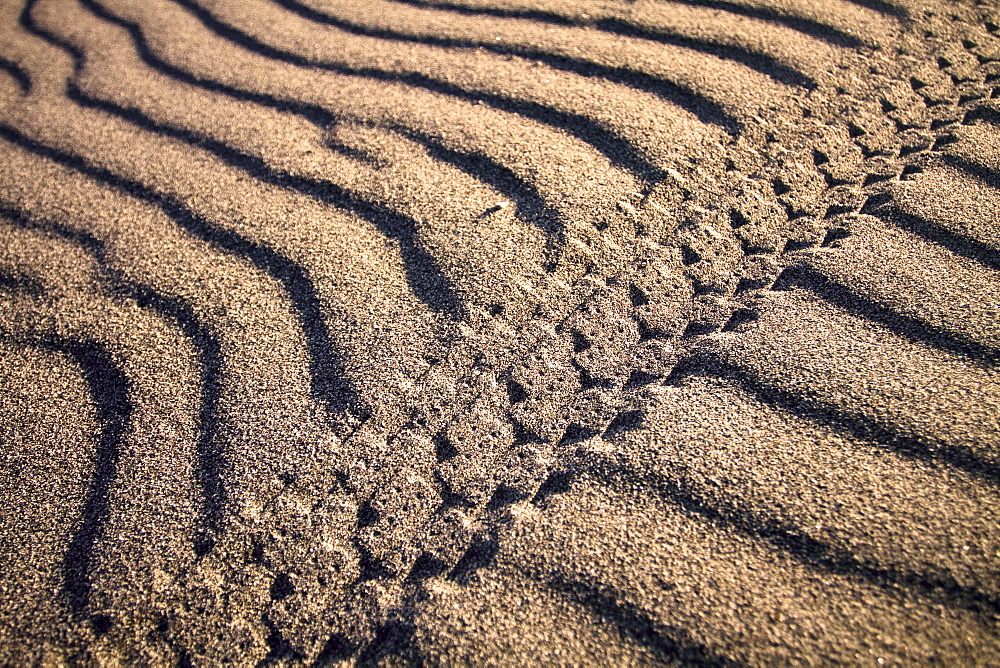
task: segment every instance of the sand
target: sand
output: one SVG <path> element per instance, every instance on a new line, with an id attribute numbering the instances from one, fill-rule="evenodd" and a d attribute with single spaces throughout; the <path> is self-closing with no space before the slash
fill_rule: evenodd
<path id="1" fill-rule="evenodd" d="M 986 0 L 574 0 L 31 0 L 0 5 L 0 606 L 0 662 L 12 665 L 339 665 L 926 664 L 999 665 L 1000 645 L 1000 13 Z"/>

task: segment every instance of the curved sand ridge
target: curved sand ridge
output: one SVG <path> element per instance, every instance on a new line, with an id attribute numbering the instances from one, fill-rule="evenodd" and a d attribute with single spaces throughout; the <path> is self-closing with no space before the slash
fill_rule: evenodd
<path id="1" fill-rule="evenodd" d="M 998 19 L 976 5 L 929 7 L 871 0 L 813 3 L 704 0 L 564 3 L 487 0 L 246 0 L 38 0 L 4 7 L 0 45 L 0 199 L 5 501 L 2 643 L 8 661 L 283 662 L 745 662 L 988 661 L 997 651 L 998 340 L 997 145 Z"/>

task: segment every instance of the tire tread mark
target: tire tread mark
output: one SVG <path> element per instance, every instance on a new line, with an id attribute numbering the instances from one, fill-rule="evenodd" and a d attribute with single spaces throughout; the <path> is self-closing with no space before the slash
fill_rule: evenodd
<path id="1" fill-rule="evenodd" d="M 915 589 L 923 589 L 934 597 L 962 607 L 994 614 L 998 606 L 994 597 L 974 589 L 964 589 L 957 587 L 948 578 L 926 574 L 897 572 L 893 569 L 858 561 L 855 556 L 845 553 L 835 553 L 827 558 L 827 567 L 850 571 L 865 578 L 883 581 L 891 589 L 894 583 L 904 582 Z M 879 424 L 865 424 L 863 416 L 860 422 L 845 414 L 844 427 L 854 427 L 856 437 L 865 438 L 873 435 L 895 446 L 903 446 L 901 454 L 911 454 L 920 457 L 928 454 L 927 444 L 903 437 L 896 431 Z M 953 449 L 948 452 L 949 464 L 973 473 L 986 474 L 988 483 L 991 472 L 996 479 L 997 470 L 989 471 L 989 466 L 968 452 Z M 742 293 L 733 306 L 752 313 L 753 309 L 752 298 L 761 291 L 755 290 Z M 787 542 L 790 546 L 803 545 L 811 549 L 813 538 L 803 543 L 794 528 L 788 528 Z M 799 397 L 783 397 L 766 390 L 767 396 L 793 407 L 800 401 Z M 838 229 L 842 215 L 824 219 L 824 225 L 831 229 Z M 840 205 L 838 211 L 855 211 L 864 207 L 864 199 L 857 207 Z M 817 419 L 825 419 L 824 406 L 815 406 Z M 530 498 L 534 495 L 530 490 L 517 490 L 520 498 Z M 699 336 L 688 341 L 689 346 L 696 347 L 703 337 Z M 828 183 L 828 187 L 820 199 L 833 192 L 835 184 Z M 555 468 L 566 466 L 565 459 L 556 458 Z M 471 409 L 471 401 L 457 412 L 455 416 Z M 798 246 L 783 255 L 793 258 Z M 535 491 L 543 481 L 539 478 L 535 484 Z M 678 371 L 679 375 L 685 372 L 683 363 Z M 885 170 L 880 169 L 871 173 L 879 175 Z M 864 173 L 856 180 L 860 184 Z M 780 268 L 771 278 L 777 278 Z M 897 125 L 897 129 L 901 132 L 905 129 Z M 638 259 L 630 264 L 635 265 Z"/>
<path id="2" fill-rule="evenodd" d="M 971 474 L 991 484 L 997 484 L 1000 467 L 983 460 L 966 448 L 945 446 L 944 451 L 933 452 L 939 446 L 902 433 L 887 425 L 876 423 L 865 417 L 844 412 L 839 407 L 824 405 L 806 406 L 804 417 L 822 420 L 830 427 L 829 417 L 832 412 L 836 416 L 835 427 L 853 436 L 891 448 L 904 455 L 946 464 Z M 890 589 L 900 582 L 958 606 L 982 612 L 996 611 L 998 605 L 994 597 L 974 589 L 964 589 L 947 577 L 921 573 L 911 573 L 860 562 L 850 554 L 844 553 L 826 565 L 838 570 L 864 574 L 865 578 L 879 581 Z M 791 408 L 802 407 L 802 398 L 797 396 L 783 396 L 770 388 L 763 388 L 758 382 L 758 393 L 784 407 Z M 915 324 L 888 310 L 876 309 L 874 315 L 908 327 Z M 864 197 L 855 205 L 837 205 L 837 211 L 849 213 L 864 208 Z M 837 230 L 842 214 L 827 219 L 827 226 Z M 740 308 L 752 314 L 752 308 L 747 309 L 747 298 L 736 300 Z M 531 490 L 517 490 L 517 495 L 523 498 L 531 498 Z M 826 192 L 833 193 L 837 184 L 829 184 Z M 929 334 L 921 327 L 917 327 L 918 334 Z M 885 167 L 877 166 L 878 172 L 872 172 L 881 175 Z M 689 343 L 695 347 L 700 336 Z M 745 370 L 738 370 L 746 381 Z M 683 373 L 683 364 L 677 373 Z M 766 286 L 771 281 L 762 281 Z"/>

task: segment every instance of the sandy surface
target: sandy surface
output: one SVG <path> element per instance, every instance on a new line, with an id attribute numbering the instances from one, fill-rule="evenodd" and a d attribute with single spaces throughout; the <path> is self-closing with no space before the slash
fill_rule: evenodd
<path id="1" fill-rule="evenodd" d="M 1000 664 L 1000 13 L 984 0 L 795 0 L 14 0 L 0 3 L 0 549 L 0 664 L 305 665 Z"/>

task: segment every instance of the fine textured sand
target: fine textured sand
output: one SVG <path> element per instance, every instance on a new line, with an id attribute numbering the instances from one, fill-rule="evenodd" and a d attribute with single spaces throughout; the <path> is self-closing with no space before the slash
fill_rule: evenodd
<path id="1" fill-rule="evenodd" d="M 1000 13 L 991 0 L 8 0 L 0 5 L 0 664 L 264 665 L 1000 664 Z"/>

